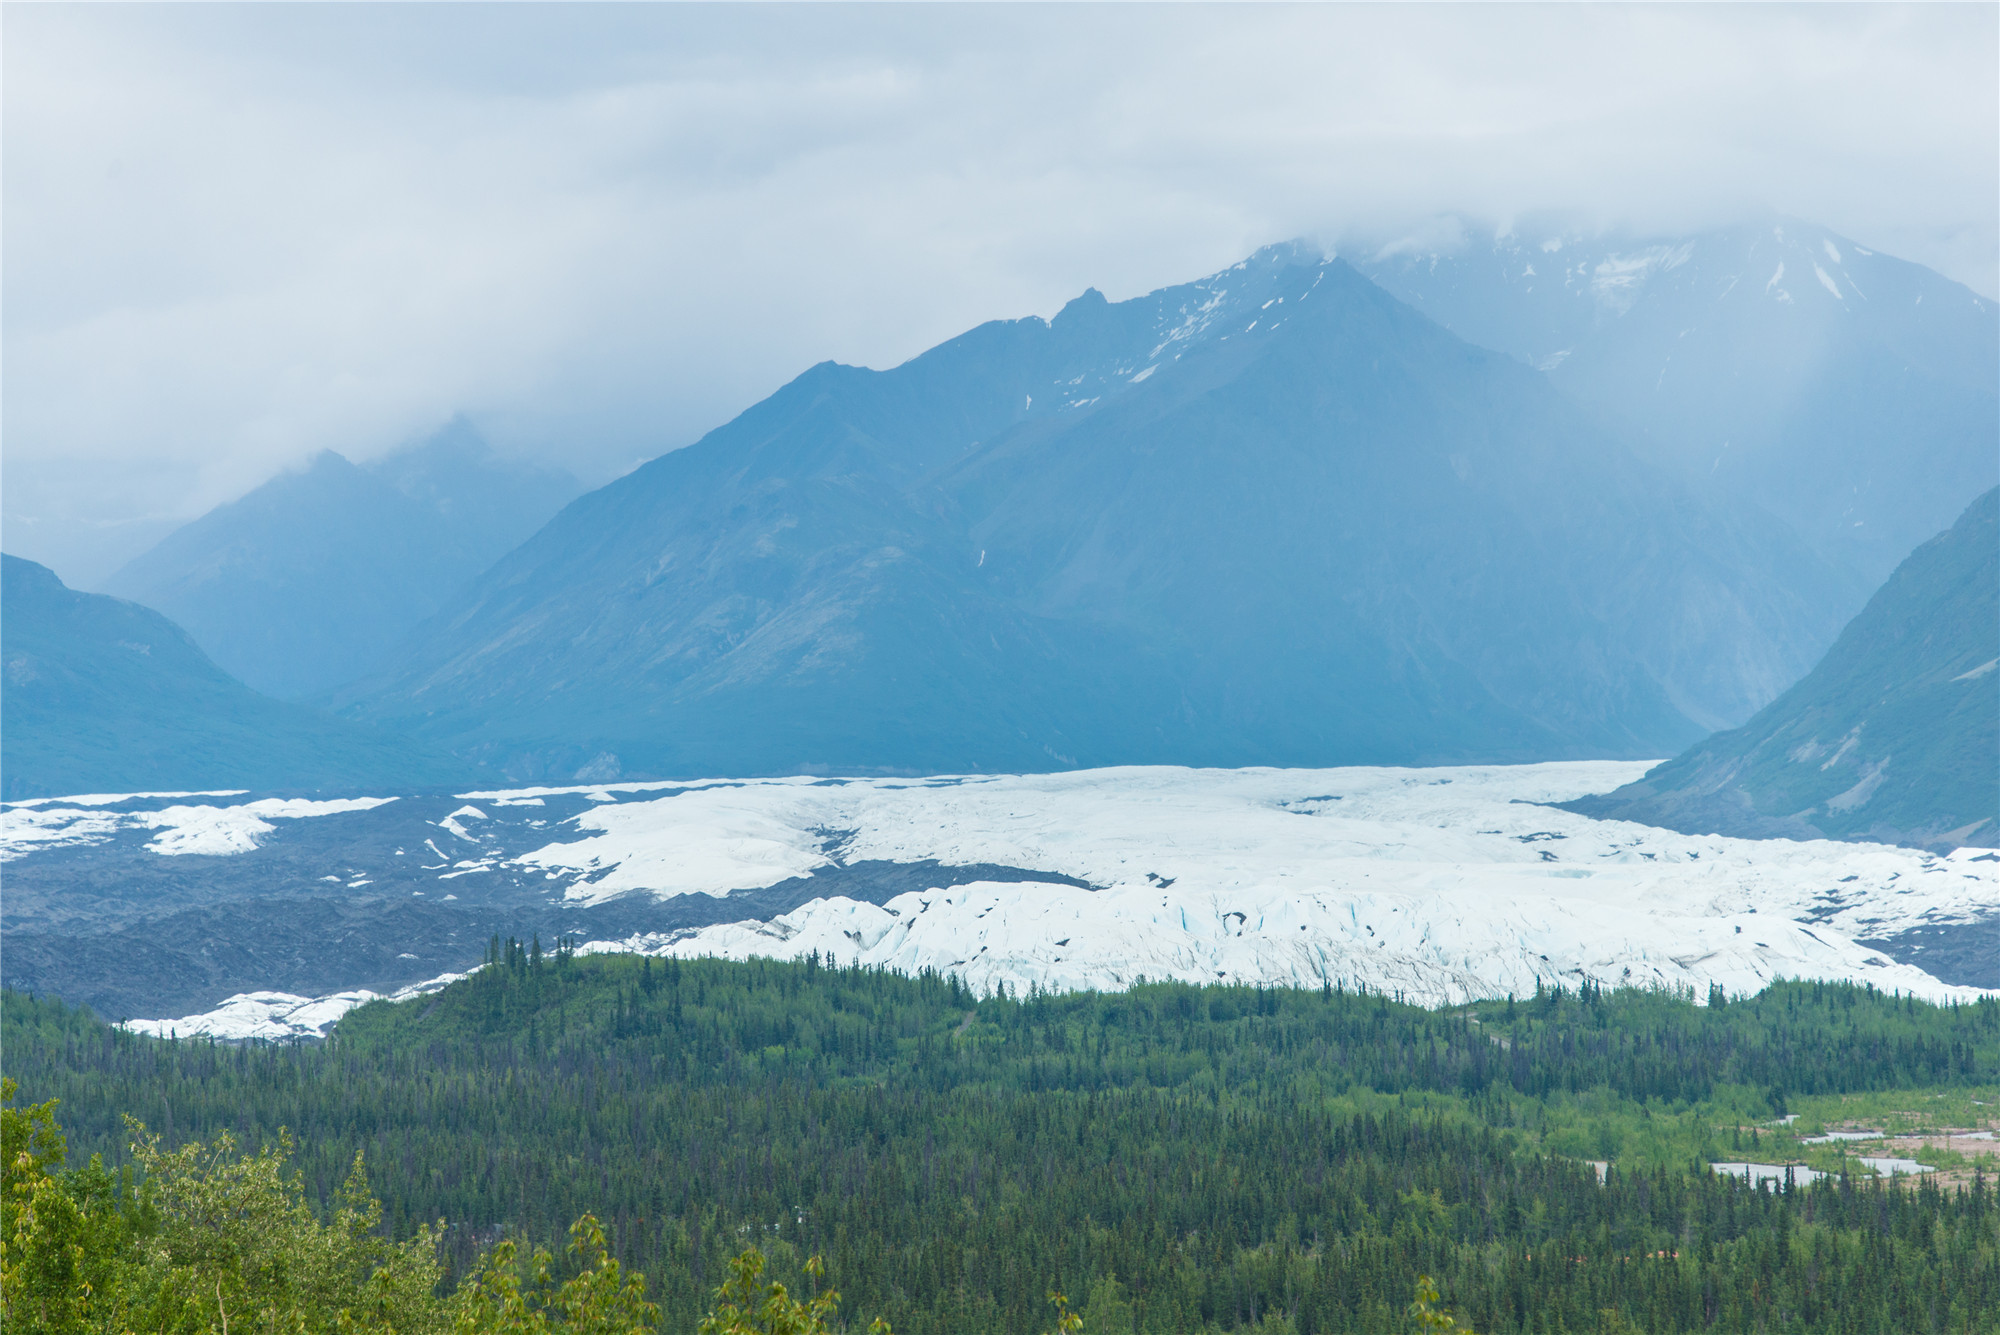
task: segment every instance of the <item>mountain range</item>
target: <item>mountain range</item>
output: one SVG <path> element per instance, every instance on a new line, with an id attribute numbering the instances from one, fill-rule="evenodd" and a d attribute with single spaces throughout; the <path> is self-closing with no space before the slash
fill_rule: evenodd
<path id="1" fill-rule="evenodd" d="M 1337 259 L 1286 245 L 1206 279 L 1114 305 L 1092 290 L 1054 317 L 988 323 L 886 373 L 823 363 L 706 438 L 585 496 L 453 597 L 384 673 L 338 694 L 344 713 L 429 739 L 518 779 L 779 772 L 984 772 L 1116 763 L 1321 764 L 1659 755 L 1749 715 L 1807 670 L 1861 596 L 1857 584 L 1764 513 L 1692 487 L 1642 458 L 1628 435 L 1513 358 L 1467 344 Z"/>
<path id="2" fill-rule="evenodd" d="M 1818 552 L 1857 574 L 1864 590 L 1878 586 L 1912 549 L 1949 525 L 1971 499 L 1999 482 L 2000 318 L 1992 302 L 1922 266 L 1882 254 L 1820 226 L 1777 218 L 1683 236 L 1583 235 L 1556 225 L 1523 223 L 1498 235 L 1460 223 L 1438 244 L 1406 243 L 1352 257 L 1373 281 L 1468 340 L 1540 367 L 1565 394 L 1631 427 L 1642 451 L 1688 480 L 1748 499 L 1791 524 Z"/>
<path id="3" fill-rule="evenodd" d="M 284 474 L 176 531 L 113 575 L 102 591 L 157 609 L 182 626 L 218 665 L 264 694 L 292 700 L 318 694 L 382 666 L 396 646 L 458 587 L 526 537 L 582 488 L 573 476 L 562 470 L 502 458 L 461 418 L 419 444 L 362 467 L 326 450 L 301 471 Z"/>
<path id="4" fill-rule="evenodd" d="M 1743 724 L 1801 678 L 1907 551 L 1987 487 L 2000 464 L 1993 305 L 1922 268 L 1790 220 L 1669 239 L 1586 238 L 1548 228 L 1352 255 L 1280 245 L 1197 282 L 1113 304 L 1093 290 L 1052 318 L 990 322 L 886 372 L 824 363 L 694 444 L 565 505 L 578 484 L 563 472 L 501 459 L 461 420 L 418 446 L 358 468 L 335 453 L 195 521 L 119 573 L 110 588 L 166 613 L 205 651 L 201 708 L 176 708 L 167 731 L 193 726 L 220 668 L 267 695 L 331 704 L 358 730 L 314 715 L 320 740 L 408 738 L 413 769 L 518 781 L 837 771 L 858 773 L 1027 771 L 1125 763 L 1318 765 L 1658 756 Z M 285 783 L 340 783 L 303 743 Z"/>
<path id="5" fill-rule="evenodd" d="M 2000 578 L 2000 489 L 1976 500 L 1950 529 L 1921 546 L 1898 568 L 1812 672 L 1740 729 L 1719 733 L 1613 793 L 1567 804 L 1582 814 L 1643 822 L 1688 832 L 1711 832 L 1751 837 L 1844 838 L 1940 847 L 2000 845 Z"/>
<path id="6" fill-rule="evenodd" d="M 2000 842 L 2000 491 L 1979 479 L 2000 452 L 1971 364 L 1991 340 L 1992 308 L 1943 281 L 1790 224 L 1648 246 L 1560 239 L 1339 259 L 1302 245 L 1273 247 L 1211 277 L 1115 303 L 1089 290 L 1050 319 L 992 321 L 887 371 L 822 363 L 701 440 L 565 504 L 575 481 L 502 461 L 465 425 L 365 469 L 331 454 L 192 524 L 122 575 L 202 628 L 5 560 L 4 778 L 10 978 L 133 1014 L 276 1023 L 252 993 L 312 1015 L 470 966 L 495 932 L 536 931 L 662 954 L 803 951 L 1044 988 L 1121 986 L 1135 974 L 1296 982 L 1329 977 L 1442 997 L 1525 989 L 1542 976 L 1752 989 L 1777 976 L 1865 978 L 1896 987 L 1993 986 L 1992 855 L 1955 845 Z M 1819 417 L 1830 365 L 1870 407 Z M 1727 835 L 1904 842 L 1905 848 L 1745 844 Z M 1878 575 L 1881 552 L 1947 502 L 1954 508 Z M 1739 302 L 1742 274 L 1769 264 L 1781 274 Z M 1695 447 L 1711 426 L 1733 443 L 1711 459 Z M 1671 359 L 1639 375 L 1676 325 Z"/>

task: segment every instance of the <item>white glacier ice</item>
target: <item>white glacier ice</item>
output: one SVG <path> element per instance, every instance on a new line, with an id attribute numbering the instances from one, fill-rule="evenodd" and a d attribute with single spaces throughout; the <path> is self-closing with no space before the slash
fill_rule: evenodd
<path id="1" fill-rule="evenodd" d="M 101 843 L 111 838 L 124 823 L 121 814 L 70 807 L 39 807 L 22 804 L 0 809 L 0 861 L 10 860 L 43 850 L 67 846 Z"/>
<path id="2" fill-rule="evenodd" d="M 577 837 L 517 857 L 579 909 L 624 894 L 725 896 L 853 862 L 988 864 L 1049 875 L 1049 881 L 982 881 L 900 895 L 881 906 L 829 895 L 777 918 L 588 943 L 588 951 L 791 958 L 814 950 L 843 964 L 954 971 L 976 988 L 1122 988 L 1137 978 L 1364 986 L 1432 1004 L 1582 981 L 1752 993 L 1778 978 L 1850 979 L 1942 1001 L 1979 996 L 1856 942 L 2000 914 L 2000 862 L 1974 848 L 1941 858 L 1913 848 L 1827 841 L 1741 840 L 1589 818 L 1541 805 L 1618 787 L 1645 772 L 1649 762 L 1563 762 L 1537 765 L 1303 770 L 1138 767 L 1032 775 L 835 780 L 804 777 L 629 787 L 565 822 Z M 492 858 L 442 871 L 452 876 L 496 866 Z M 490 802 L 546 790 L 482 794 Z"/>
<path id="3" fill-rule="evenodd" d="M 159 1038 L 209 1037 L 227 1041 L 274 1041 L 324 1038 L 337 1020 L 351 1009 L 384 996 L 361 988 L 310 999 L 281 992 L 263 991 L 234 995 L 209 1012 L 173 1019 L 124 1021 L 121 1028 Z M 398 1001 L 428 995 L 466 977 L 468 973 L 449 973 L 387 994 L 388 999 Z"/>
<path id="4" fill-rule="evenodd" d="M 0 862 L 52 847 L 102 843 L 122 829 L 154 829 L 162 831 L 146 843 L 147 850 L 165 856 L 194 854 L 225 855 L 244 853 L 256 848 L 261 837 L 272 832 L 271 819 L 296 819 L 367 810 L 397 800 L 393 797 L 320 800 L 271 798 L 231 805 L 173 805 L 157 811 L 112 812 L 57 806 L 8 805 L 0 814 Z M 184 796 L 180 794 L 130 794 L 61 800 L 101 806 L 142 799 Z M 187 795 L 230 796 L 225 793 Z"/>
<path id="5" fill-rule="evenodd" d="M 763 887 L 831 863 L 820 831 L 846 831 L 843 859 L 1007 865 L 1084 880 L 1097 889 L 1038 882 L 964 885 L 876 905 L 824 898 L 777 919 L 597 946 L 685 955 L 798 955 L 814 949 L 847 962 L 954 970 L 978 986 L 1121 987 L 1134 977 L 1364 983 L 1430 1002 L 1534 989 L 1536 979 L 1757 990 L 1776 977 L 1852 978 L 1937 998 L 1973 996 L 1853 940 L 2000 911 L 2000 880 L 1992 865 L 1881 845 L 1738 840 L 1599 821 L 1534 804 L 1616 787 L 1645 771 L 1645 763 L 1576 762 L 1533 766 L 1301 771 L 1143 768 L 933 780 L 766 780 L 596 808 L 574 819 L 588 837 L 528 853 L 521 862 L 574 879 L 566 893 L 580 905 L 639 890 L 663 896 Z"/>

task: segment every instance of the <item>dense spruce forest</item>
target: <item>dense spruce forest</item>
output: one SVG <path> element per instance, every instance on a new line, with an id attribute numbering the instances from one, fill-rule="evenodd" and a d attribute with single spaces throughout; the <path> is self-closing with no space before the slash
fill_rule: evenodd
<path id="1" fill-rule="evenodd" d="M 1143 984 L 1125 993 L 973 996 L 958 980 L 794 963 L 583 956 L 495 942 L 492 966 L 430 998 L 354 1010 L 325 1045 L 244 1047 L 140 1039 L 57 1002 L 4 995 L 4 1064 L 25 1102 L 57 1098 L 73 1154 L 126 1163 L 129 1114 L 173 1144 L 229 1132 L 253 1148 L 290 1129 L 308 1198 L 332 1203 L 360 1150 L 395 1238 L 443 1218 L 447 1266 L 463 1275 L 497 1238 L 553 1246 L 586 1210 L 604 1222 L 616 1257 L 644 1273 L 664 1330 L 691 1331 L 738 1253 L 755 1244 L 786 1279 L 819 1253 L 849 1312 L 885 1315 L 901 1335 L 1030 1334 L 1047 1327 L 1051 1288 L 1075 1298 L 1088 1335 L 1254 1330 L 1274 1335 L 1401 1331 L 1414 1277 L 1425 1272 L 1477 1331 L 2000 1332 L 2000 1203 L 1983 1175 L 1955 1187 L 1844 1176 L 1776 1192 L 1708 1172 L 1710 1159 L 1740 1158 L 1786 1107 L 1856 1091 L 1975 1092 L 2000 1082 L 2000 1003 L 1939 1007 L 1854 986 L 1789 982 L 1746 999 L 1590 989 L 1436 1011 L 1346 992 Z"/>

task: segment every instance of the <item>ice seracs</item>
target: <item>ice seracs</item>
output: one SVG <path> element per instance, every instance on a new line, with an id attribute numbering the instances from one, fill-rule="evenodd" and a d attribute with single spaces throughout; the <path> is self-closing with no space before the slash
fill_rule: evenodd
<path id="1" fill-rule="evenodd" d="M 1857 942 L 2000 915 L 2000 860 L 1973 848 L 1942 858 L 1911 848 L 1843 842 L 1735 839 L 1590 818 L 1542 805 L 1616 787 L 1646 771 L 1648 762 L 1563 762 L 1538 765 L 1300 770 L 1139 767 L 1049 774 L 848 780 L 805 777 L 611 785 L 570 790 L 593 805 L 537 834 L 554 840 L 510 859 L 578 911 L 621 897 L 727 896 L 862 862 L 1010 867 L 1030 878 L 939 886 L 872 903 L 831 890 L 778 917 L 737 922 L 588 943 L 586 951 L 788 959 L 813 952 L 842 964 L 954 972 L 976 988 L 1121 989 L 1139 978 L 1374 989 L 1428 1004 L 1532 992 L 1540 982 L 1755 992 L 1776 978 L 1848 979 L 1941 1001 L 1979 996 Z M 308 999 L 250 993 L 209 1016 L 146 1023 L 227 1036 L 267 1036 Z M 476 862 L 444 858 L 430 870 L 442 880 L 510 864 L 492 850 Z M 478 793 L 490 823 L 507 804 L 558 792 Z"/>
<path id="2" fill-rule="evenodd" d="M 1574 790 L 1643 773 L 1643 763 L 1578 762 L 1530 766 L 1300 771 L 1136 768 L 1048 775 L 865 781 L 770 780 L 634 800 L 575 818 L 586 838 L 529 853 L 523 861 L 571 879 L 568 896 L 589 904 L 637 890 L 663 896 L 769 885 L 831 863 L 823 831 L 841 831 L 841 859 L 1032 867 L 1090 884 L 981 883 L 900 896 L 880 906 L 837 897 L 813 901 L 770 922 L 740 922 L 595 946 L 666 954 L 789 957 L 815 951 L 843 962 L 956 972 L 978 987 L 1118 988 L 1138 977 L 1372 987 L 1431 1004 L 1535 989 L 1538 981 L 1756 991 L 1777 977 L 1847 978 L 1942 1000 L 1974 996 L 1854 941 L 2000 910 L 2000 883 L 1992 866 L 1883 846 L 1724 839 L 1578 817 L 1539 805 Z"/>

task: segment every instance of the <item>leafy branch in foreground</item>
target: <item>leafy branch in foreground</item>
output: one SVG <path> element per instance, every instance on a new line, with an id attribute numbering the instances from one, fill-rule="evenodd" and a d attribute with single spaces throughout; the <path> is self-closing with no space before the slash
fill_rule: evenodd
<path id="1" fill-rule="evenodd" d="M 699 1335 L 831 1335 L 840 1295 L 830 1288 L 802 1303 L 791 1296 L 785 1285 L 776 1282 L 764 1283 L 761 1278 L 767 1260 L 760 1250 L 752 1248 L 730 1261 L 730 1277 L 715 1294 L 716 1307 L 699 1325 Z M 804 1263 L 804 1273 L 815 1285 L 824 1275 L 823 1259 L 814 1255 Z M 892 1335 L 890 1325 L 878 1316 L 869 1327 L 870 1335 Z"/>
<path id="2" fill-rule="evenodd" d="M 301 1178 L 287 1168 L 294 1146 L 287 1133 L 255 1153 L 243 1153 L 228 1133 L 169 1151 L 138 1122 L 128 1119 L 136 1168 L 114 1183 L 97 1157 L 83 1170 L 66 1170 L 67 1145 L 51 1100 L 25 1109 L 12 1107 L 16 1083 L 0 1079 L 0 1296 L 5 1330 L 51 1335 L 160 1335 L 231 1330 L 311 1335 L 646 1335 L 659 1328 L 659 1308 L 647 1300 L 645 1276 L 622 1269 L 598 1220 L 587 1213 L 571 1226 L 568 1250 L 574 1273 L 558 1282 L 555 1257 L 539 1247 L 524 1258 L 513 1241 L 498 1242 L 453 1295 L 442 1296 L 441 1222 L 398 1244 L 381 1236 L 382 1213 L 357 1154 L 328 1221 L 322 1223 L 305 1199 Z M 736 1257 L 700 1335 L 833 1335 L 839 1297 L 831 1288 L 801 1303 L 782 1284 L 761 1282 L 766 1258 L 754 1248 Z M 825 1270 L 817 1255 L 804 1266 L 815 1286 Z M 876 1319 L 869 1335 L 893 1335 L 887 1321 Z M 1076 1335 L 1073 1317 L 1059 1335 Z"/>
<path id="3" fill-rule="evenodd" d="M 1080 1335 L 1084 1324 L 1081 1316 L 1071 1310 L 1066 1296 L 1058 1290 L 1052 1290 L 1048 1295 L 1049 1300 L 1057 1309 L 1057 1318 L 1053 1331 L 1048 1335 Z"/>
<path id="4" fill-rule="evenodd" d="M 453 1326 L 454 1335 L 485 1335 L 488 1331 L 535 1335 L 560 1330 L 575 1335 L 643 1335 L 656 1327 L 659 1308 L 646 1300 L 644 1275 L 623 1273 L 617 1260 L 608 1254 L 604 1231 L 595 1218 L 587 1214 L 573 1223 L 568 1250 L 580 1266 L 579 1272 L 557 1286 L 552 1275 L 552 1255 L 537 1248 L 523 1264 L 512 1241 L 502 1241 L 489 1254 L 482 1268 L 459 1288 Z"/>
<path id="5" fill-rule="evenodd" d="M 298 1176 L 286 1170 L 293 1142 L 282 1135 L 254 1155 L 241 1153 L 228 1133 L 170 1151 L 131 1121 L 133 1167 L 115 1182 L 96 1156 L 83 1169 L 65 1169 L 66 1145 L 51 1101 L 24 1109 L 0 1105 L 0 1314 L 9 1328 L 53 1333 L 224 1331 L 230 1326 L 303 1335 L 431 1335 L 447 1328 L 437 1291 L 443 1276 L 436 1227 L 423 1227 L 400 1244 L 381 1236 L 382 1208 L 369 1191 L 359 1153 L 324 1224 L 306 1203 Z M 12 1103 L 16 1085 L 0 1080 L 0 1104 Z"/>
<path id="6" fill-rule="evenodd" d="M 1435 1331 L 1456 1332 L 1460 1335 L 1476 1335 L 1469 1322 L 1462 1324 L 1449 1308 L 1439 1309 L 1440 1294 L 1432 1277 L 1426 1274 L 1418 1276 L 1414 1297 L 1408 1311 L 1418 1330 L 1426 1333 Z"/>

